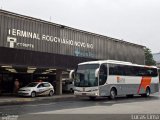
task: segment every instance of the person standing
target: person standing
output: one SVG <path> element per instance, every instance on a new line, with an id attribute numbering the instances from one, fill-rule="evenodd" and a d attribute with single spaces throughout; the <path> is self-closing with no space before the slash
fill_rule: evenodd
<path id="1" fill-rule="evenodd" d="M 20 84 L 18 79 L 16 79 L 14 83 L 14 93 L 17 93 L 19 88 Z"/>

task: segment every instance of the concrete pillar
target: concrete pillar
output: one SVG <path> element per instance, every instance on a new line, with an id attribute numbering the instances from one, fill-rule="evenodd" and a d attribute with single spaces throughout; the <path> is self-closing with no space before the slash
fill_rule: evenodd
<path id="1" fill-rule="evenodd" d="M 56 95 L 61 95 L 62 93 L 62 70 L 58 69 L 56 71 Z"/>
<path id="2" fill-rule="evenodd" d="M 2 93 L 2 87 L 3 75 L 4 74 L 0 73 L 0 96 Z"/>

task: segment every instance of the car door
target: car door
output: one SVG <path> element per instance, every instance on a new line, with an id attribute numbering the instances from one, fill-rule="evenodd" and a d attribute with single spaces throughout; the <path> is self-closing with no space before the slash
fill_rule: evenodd
<path id="1" fill-rule="evenodd" d="M 42 83 L 38 85 L 37 88 L 37 94 L 39 95 L 43 95 L 45 90 L 44 84 Z"/>
<path id="2" fill-rule="evenodd" d="M 44 95 L 48 95 L 51 89 L 50 85 L 51 84 L 47 83 L 42 84 L 44 85 Z"/>

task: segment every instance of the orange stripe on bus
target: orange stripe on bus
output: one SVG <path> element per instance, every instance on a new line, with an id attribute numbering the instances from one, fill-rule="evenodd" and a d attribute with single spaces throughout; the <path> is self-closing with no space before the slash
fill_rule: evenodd
<path id="1" fill-rule="evenodd" d="M 142 87 L 144 90 L 145 90 L 147 86 L 150 86 L 151 82 L 151 77 L 142 77 L 141 83 L 138 89 L 138 94 L 140 91 Z"/>

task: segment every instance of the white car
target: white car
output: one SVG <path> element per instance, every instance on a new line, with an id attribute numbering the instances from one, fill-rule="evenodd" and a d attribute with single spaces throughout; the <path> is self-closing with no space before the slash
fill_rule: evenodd
<path id="1" fill-rule="evenodd" d="M 74 82 L 72 81 L 65 81 L 63 86 L 63 90 L 69 92 L 73 93 L 74 91 Z"/>
<path id="2" fill-rule="evenodd" d="M 54 93 L 54 87 L 48 82 L 33 82 L 31 83 L 26 86 L 19 89 L 18 94 L 20 96 L 28 96 L 35 97 L 39 95 L 47 95 L 52 96 Z"/>

